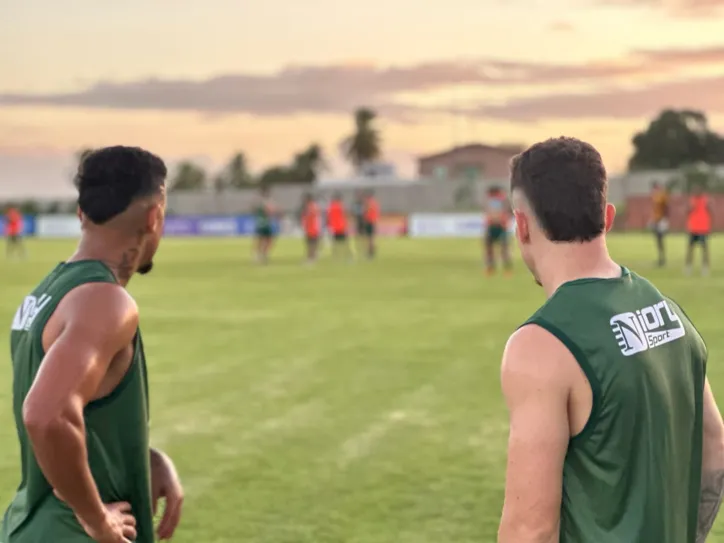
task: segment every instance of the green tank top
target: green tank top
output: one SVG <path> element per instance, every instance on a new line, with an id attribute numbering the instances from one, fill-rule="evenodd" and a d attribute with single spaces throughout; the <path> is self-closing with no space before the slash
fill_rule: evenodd
<path id="1" fill-rule="evenodd" d="M 266 229 L 271 227 L 271 219 L 266 203 L 260 203 L 255 209 L 256 229 Z"/>
<path id="2" fill-rule="evenodd" d="M 584 430 L 570 441 L 564 465 L 560 543 L 694 543 L 700 490 L 702 454 L 702 409 L 707 353 L 703 340 L 681 309 L 642 277 L 622 268 L 622 277 L 613 279 L 581 279 L 564 284 L 527 322 L 541 326 L 559 339 L 575 357 L 590 383 L 593 394 L 592 412 Z"/>
<path id="3" fill-rule="evenodd" d="M 13 369 L 13 407 L 20 447 L 21 483 L 13 500 L 5 514 L 0 536 L 1 543 L 71 543 L 92 541 L 78 523 L 71 509 L 57 499 L 37 463 L 24 427 L 22 413 L 23 403 L 43 360 L 42 333 L 48 320 L 63 297 L 76 287 L 88 283 L 116 283 L 115 277 L 105 265 L 96 260 L 59 264 L 22 303 L 13 320 L 11 335 L 11 353 Z M 110 395 L 89 404 L 84 411 L 89 465 L 104 504 L 125 500 L 131 503 L 138 526 L 137 543 L 152 543 L 154 538 L 151 502 L 148 427 L 148 391 L 145 359 L 140 331 L 136 335 L 132 364 L 120 384 Z"/>

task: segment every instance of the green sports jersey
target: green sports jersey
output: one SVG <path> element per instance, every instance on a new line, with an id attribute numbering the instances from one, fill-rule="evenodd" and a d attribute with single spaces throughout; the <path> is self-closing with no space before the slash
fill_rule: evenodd
<path id="1" fill-rule="evenodd" d="M 24 427 L 22 412 L 24 400 L 33 382 L 44 357 L 42 336 L 45 325 L 62 298 L 76 287 L 89 283 L 113 283 L 117 280 L 105 265 L 96 260 L 59 264 L 22 303 L 13 320 L 11 335 L 11 353 L 13 369 L 13 407 L 20 447 L 21 483 L 4 517 L 0 537 L 1 543 L 83 543 L 92 541 L 80 526 L 71 510 L 54 496 L 52 489 L 38 465 Z M 130 502 L 139 527 L 136 543 L 152 543 L 154 539 L 150 488 L 148 425 L 148 394 L 145 357 L 140 332 L 136 336 L 132 364 L 122 381 L 110 395 L 89 404 L 84 411 L 89 466 L 103 501 L 107 503 L 122 501 Z"/>
<path id="2" fill-rule="evenodd" d="M 266 203 L 264 202 L 255 207 L 254 214 L 256 222 L 256 226 L 257 230 L 266 229 L 271 228 L 272 222 L 268 207 Z"/>
<path id="3" fill-rule="evenodd" d="M 593 408 L 588 422 L 581 433 L 570 440 L 564 466 L 560 543 L 694 543 L 700 490 L 702 454 L 702 405 L 707 353 L 703 340 L 681 309 L 642 277 L 623 269 L 621 278 L 611 279 L 581 279 L 564 284 L 527 322 L 541 326 L 557 337 L 575 357 L 590 383 L 593 393 Z"/>

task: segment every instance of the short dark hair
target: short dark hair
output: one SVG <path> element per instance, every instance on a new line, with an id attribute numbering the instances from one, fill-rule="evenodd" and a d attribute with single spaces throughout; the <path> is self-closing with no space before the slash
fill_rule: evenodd
<path id="1" fill-rule="evenodd" d="M 592 145 L 577 139 L 568 137 L 558 137 L 538 143 L 511 159 L 511 189 L 521 191 L 529 202 L 538 222 L 548 238 L 555 242 L 583 242 L 593 240 L 605 231 L 605 211 L 607 192 L 607 176 L 601 155 Z"/>
<path id="2" fill-rule="evenodd" d="M 126 211 L 133 202 L 159 192 L 164 185 L 167 172 L 164 162 L 156 155 L 137 147 L 114 146 L 99 149 L 87 154 L 80 162 L 75 180 L 79 192 L 78 203 L 81 211 L 95 224 L 103 224 Z"/>

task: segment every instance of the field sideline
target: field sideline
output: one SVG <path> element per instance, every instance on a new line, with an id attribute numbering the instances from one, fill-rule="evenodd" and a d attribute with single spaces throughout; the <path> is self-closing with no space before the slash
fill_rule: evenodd
<path id="1" fill-rule="evenodd" d="M 129 288 L 139 301 L 151 382 L 152 442 L 174 457 L 187 489 L 186 515 L 174 543 L 474 543 L 494 541 L 502 501 L 507 422 L 499 385 L 499 360 L 508 335 L 543 302 L 544 294 L 518 261 L 514 278 L 488 278 L 482 273 L 478 240 L 382 240 L 379 261 L 350 264 L 325 259 L 313 268 L 301 266 L 301 241 L 282 240 L 268 268 L 252 264 L 250 240 L 166 240 L 162 245 L 153 274 L 133 280 Z M 653 242 L 648 236 L 617 235 L 610 238 L 611 252 L 621 263 L 654 280 L 660 288 L 683 305 L 704 336 L 710 348 L 709 377 L 724 407 L 724 337 L 720 313 L 724 291 L 724 238 L 713 240 L 713 276 L 689 278 L 682 276 L 684 236 L 669 239 L 672 266 L 666 270 L 653 269 Z M 59 261 L 71 254 L 74 243 L 63 241 L 31 241 L 28 262 L 0 262 L 0 321 L 9 329 L 13 313 L 24 295 Z M 4 510 L 18 482 L 16 436 L 12 420 L 8 332 L 0 338 L 0 510 Z M 724 543 L 724 521 L 720 521 L 708 543 Z"/>

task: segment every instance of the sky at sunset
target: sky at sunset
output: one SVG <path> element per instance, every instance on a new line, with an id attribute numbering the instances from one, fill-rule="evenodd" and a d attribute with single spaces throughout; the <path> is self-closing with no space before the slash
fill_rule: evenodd
<path id="1" fill-rule="evenodd" d="M 363 104 L 379 111 L 386 159 L 396 163 L 401 174 L 413 176 L 415 156 L 472 141 L 527 144 L 561 134 L 586 138 L 600 149 L 611 172 L 622 170 L 630 153 L 630 137 L 663 107 L 692 107 L 707 112 L 713 129 L 724 131 L 724 0 L 367 0 L 360 2 L 276 0 L 249 2 L 226 0 L 126 0 L 112 3 L 95 0 L 4 0 L 0 2 L 0 198 L 23 194 L 55 196 L 69 194 L 74 152 L 80 148 L 117 144 L 140 145 L 162 155 L 170 164 L 189 157 L 214 170 L 236 150 L 245 151 L 254 171 L 288 160 L 294 152 L 316 141 L 325 148 L 330 166 L 327 176 L 342 177 L 349 172 L 337 149 L 340 140 L 352 130 L 352 111 Z"/>

